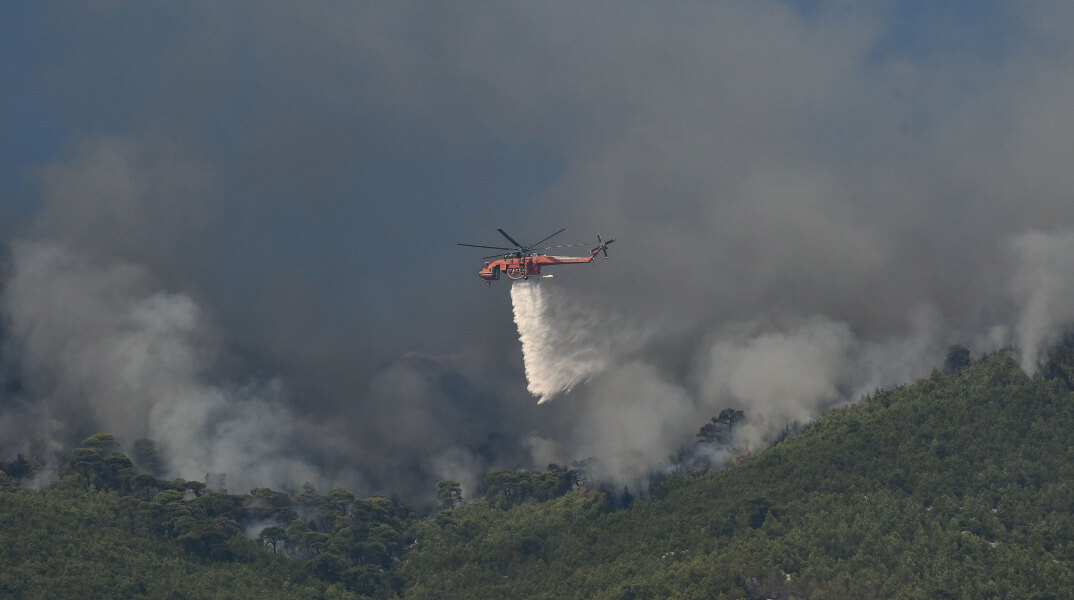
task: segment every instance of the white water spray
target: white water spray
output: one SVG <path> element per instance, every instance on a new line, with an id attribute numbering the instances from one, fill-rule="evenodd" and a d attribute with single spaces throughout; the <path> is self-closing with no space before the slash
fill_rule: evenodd
<path id="1" fill-rule="evenodd" d="M 553 310 L 555 304 L 542 289 L 538 281 L 520 281 L 513 284 L 511 290 L 514 318 L 519 333 L 529 391 L 538 398 L 538 403 L 546 402 L 558 394 L 569 392 L 574 386 L 606 368 L 608 361 L 604 353 L 592 343 L 593 326 L 587 324 L 581 315 L 562 315 Z"/>

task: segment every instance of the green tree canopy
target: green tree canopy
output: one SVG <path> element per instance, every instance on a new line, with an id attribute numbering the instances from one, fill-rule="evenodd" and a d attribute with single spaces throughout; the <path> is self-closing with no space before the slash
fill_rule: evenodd
<path id="1" fill-rule="evenodd" d="M 443 508 L 448 509 L 452 508 L 462 502 L 462 495 L 461 486 L 458 482 L 449 480 L 442 480 L 438 482 L 436 497 L 441 503 Z"/>

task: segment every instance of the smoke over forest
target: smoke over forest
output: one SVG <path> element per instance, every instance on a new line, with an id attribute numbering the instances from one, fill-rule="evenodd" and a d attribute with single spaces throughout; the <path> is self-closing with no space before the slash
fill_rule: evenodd
<path id="1" fill-rule="evenodd" d="M 722 408 L 743 409 L 742 443 L 756 448 L 785 428 L 880 387 L 898 385 L 941 365 L 948 345 L 962 342 L 976 355 L 1011 346 L 1029 373 L 1074 319 L 1074 144 L 1074 42 L 1068 34 L 1074 8 L 1059 2 L 956 6 L 848 6 L 829 2 L 507 4 L 481 8 L 401 3 L 189 3 L 180 8 L 118 2 L 52 11 L 45 3 L 0 9 L 0 70 L 9 80 L 0 107 L 10 117 L 0 136 L 0 240 L 10 248 L 2 291 L 0 455 L 51 456 L 97 430 L 158 443 L 170 475 L 200 480 L 223 472 L 228 487 L 328 485 L 418 499 L 430 497 L 439 478 L 457 479 L 469 495 L 489 467 L 529 468 L 593 458 L 600 476 L 627 483 L 658 469 Z M 555 268 L 555 279 L 536 284 L 480 283 L 480 256 L 455 242 L 493 243 L 498 226 L 529 240 L 565 226 L 564 243 L 590 241 L 598 231 L 618 240 L 608 260 Z"/>

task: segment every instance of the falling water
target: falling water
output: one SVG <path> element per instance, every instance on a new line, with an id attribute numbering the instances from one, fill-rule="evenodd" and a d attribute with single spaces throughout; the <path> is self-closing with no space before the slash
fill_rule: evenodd
<path id="1" fill-rule="evenodd" d="M 541 287 L 538 281 L 519 281 L 512 285 L 511 293 L 514 317 L 522 347 L 525 371 L 529 392 L 538 398 L 538 403 L 546 402 L 558 394 L 569 392 L 574 386 L 606 367 L 607 359 L 590 342 L 590 327 L 576 315 L 559 314 L 555 309 L 555 302 Z"/>

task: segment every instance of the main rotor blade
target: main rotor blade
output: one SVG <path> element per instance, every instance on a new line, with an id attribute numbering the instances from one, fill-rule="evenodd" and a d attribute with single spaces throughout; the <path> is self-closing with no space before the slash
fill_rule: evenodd
<path id="1" fill-rule="evenodd" d="M 514 250 L 514 248 L 499 247 L 479 245 L 459 243 L 456 245 L 471 247 L 490 249 L 505 250 Z"/>
<path id="2" fill-rule="evenodd" d="M 576 243 L 578 244 L 573 244 L 559 245 L 542 248 L 544 250 L 548 250 L 552 249 L 572 247 L 581 246 L 588 246 L 588 243 Z"/>
<path id="3" fill-rule="evenodd" d="M 497 230 L 508 240 L 512 243 L 518 248 L 526 248 L 512 238 L 502 229 L 498 228 Z"/>
<path id="4" fill-rule="evenodd" d="M 563 228 L 556 232 L 539 241 L 534 243 L 529 246 L 531 248 L 550 239 L 566 230 Z"/>

